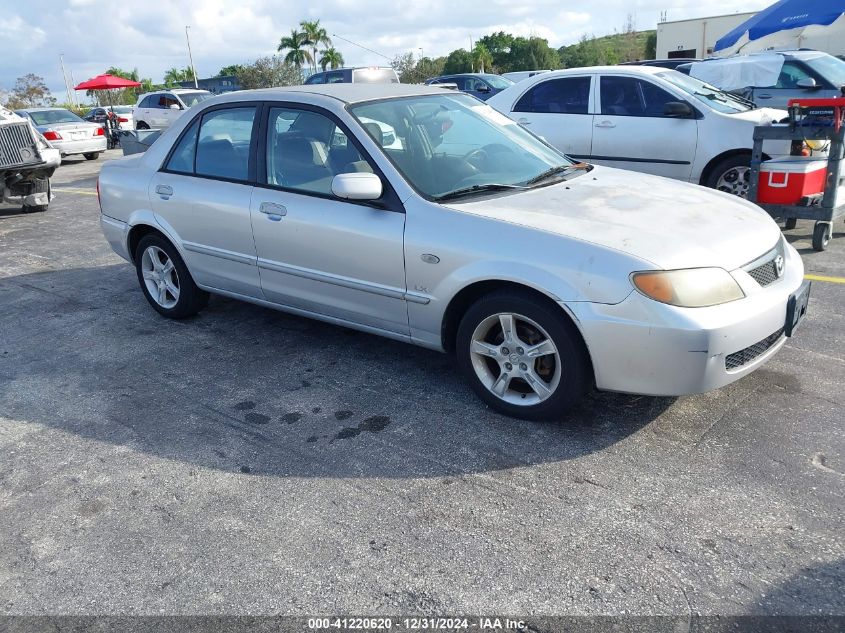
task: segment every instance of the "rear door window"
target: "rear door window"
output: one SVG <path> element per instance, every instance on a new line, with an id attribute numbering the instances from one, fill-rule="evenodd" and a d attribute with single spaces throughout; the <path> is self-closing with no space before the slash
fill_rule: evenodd
<path id="1" fill-rule="evenodd" d="M 247 180 L 251 142 L 255 116 L 255 107 L 240 107 L 212 111 L 203 115 L 196 150 L 195 171 L 197 175 L 202 175 L 242 181 Z"/>
<path id="2" fill-rule="evenodd" d="M 512 111 L 519 112 L 552 113 L 571 114 L 588 114 L 591 83 L 591 76 L 561 78 L 543 81 L 529 89 L 519 100 Z"/>

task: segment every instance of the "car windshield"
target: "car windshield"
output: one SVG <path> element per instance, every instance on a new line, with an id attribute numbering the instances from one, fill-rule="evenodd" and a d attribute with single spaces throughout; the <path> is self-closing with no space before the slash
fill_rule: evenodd
<path id="1" fill-rule="evenodd" d="M 415 189 L 430 200 L 463 192 L 469 195 L 495 189 L 522 188 L 547 184 L 563 177 L 573 164 L 571 160 L 489 106 L 465 94 L 408 97 L 361 103 L 348 108 L 366 130 L 380 144 L 384 153 Z M 393 139 L 385 139 L 385 130 Z"/>
<path id="2" fill-rule="evenodd" d="M 500 89 L 502 90 L 514 84 L 512 81 L 504 77 L 497 75 L 484 75 L 483 78 L 487 83 L 495 89 Z"/>
<path id="3" fill-rule="evenodd" d="M 84 120 L 75 114 L 67 110 L 61 109 L 54 110 L 32 111 L 28 113 L 37 126 L 63 123 L 75 123 L 84 122 Z"/>
<path id="4" fill-rule="evenodd" d="M 735 113 L 747 111 L 754 108 L 748 101 L 697 79 L 676 71 L 667 71 L 657 75 L 713 109 L 725 113 Z"/>
<path id="5" fill-rule="evenodd" d="M 808 57 L 803 60 L 809 67 L 836 87 L 840 87 L 845 85 L 845 61 L 830 55 L 823 54 L 816 57 Z"/>
<path id="6" fill-rule="evenodd" d="M 186 93 L 178 93 L 179 98 L 184 102 L 187 107 L 191 107 L 212 96 L 209 92 L 188 92 Z"/>
<path id="7" fill-rule="evenodd" d="M 108 106 L 107 110 L 113 109 L 114 112 L 118 114 L 125 114 L 132 113 L 133 109 L 131 106 Z"/>

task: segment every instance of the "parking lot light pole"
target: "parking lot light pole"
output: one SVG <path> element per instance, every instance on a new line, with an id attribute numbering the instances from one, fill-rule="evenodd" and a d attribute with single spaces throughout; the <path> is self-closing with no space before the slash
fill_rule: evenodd
<path id="1" fill-rule="evenodd" d="M 198 90 L 198 82 L 193 60 L 192 55 L 189 36 L 189 30 L 190 26 L 187 24 L 185 28 L 187 45 L 189 56 L 190 64 L 195 86 Z"/>

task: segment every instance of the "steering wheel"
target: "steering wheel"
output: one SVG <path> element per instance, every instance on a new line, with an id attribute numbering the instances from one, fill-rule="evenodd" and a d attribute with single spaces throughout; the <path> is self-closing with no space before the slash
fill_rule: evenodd
<path id="1" fill-rule="evenodd" d="M 490 156 L 483 146 L 480 148 L 475 148 L 463 156 L 462 160 L 470 165 L 477 171 L 479 170 L 479 164 L 483 165 L 489 160 Z M 475 164 L 477 160 L 478 164 Z"/>

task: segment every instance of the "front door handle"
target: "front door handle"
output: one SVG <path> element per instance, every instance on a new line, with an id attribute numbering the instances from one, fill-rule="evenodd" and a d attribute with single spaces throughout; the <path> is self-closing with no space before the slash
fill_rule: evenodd
<path id="1" fill-rule="evenodd" d="M 260 213 L 266 214 L 271 221 L 278 221 L 287 214 L 287 209 L 282 205 L 269 202 L 262 202 L 259 207 Z"/>
<path id="2" fill-rule="evenodd" d="M 603 122 L 596 123 L 595 126 L 597 128 L 615 128 L 616 124 L 610 121 L 601 121 Z"/>
<path id="3" fill-rule="evenodd" d="M 768 93 L 764 93 L 755 95 L 754 94 L 755 98 L 766 99 L 771 99 L 772 95 Z"/>
<path id="4" fill-rule="evenodd" d="M 531 123 L 527 118 L 523 117 L 517 121 L 519 125 L 523 125 L 524 126 L 530 125 Z"/>
<path id="5" fill-rule="evenodd" d="M 170 186 L 166 185 L 157 185 L 155 190 L 158 195 L 165 196 L 173 196 L 173 190 Z"/>

